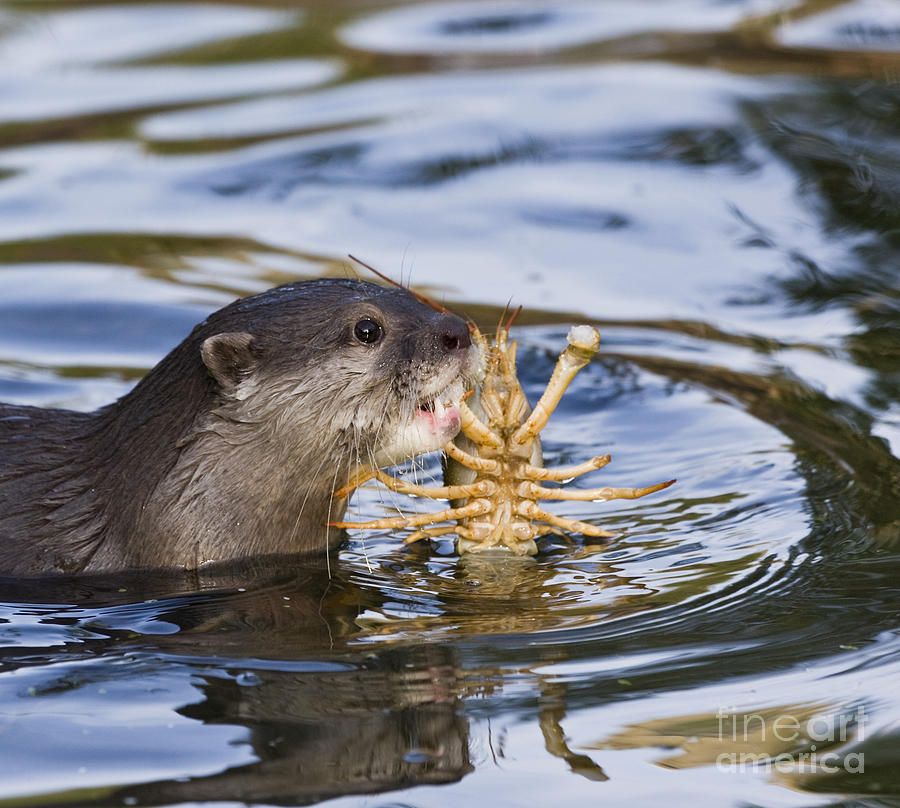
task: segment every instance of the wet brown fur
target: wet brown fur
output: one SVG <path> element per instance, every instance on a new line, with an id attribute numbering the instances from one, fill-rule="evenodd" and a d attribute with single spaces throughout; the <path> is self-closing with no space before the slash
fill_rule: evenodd
<path id="1" fill-rule="evenodd" d="M 455 315 L 433 311 L 404 290 L 339 278 L 286 285 L 229 305 L 202 322 L 125 397 L 93 414 L 0 404 L 0 572 L 20 574 L 172 566 L 195 567 L 204 562 L 264 554 L 323 551 L 340 536 L 324 524 L 342 515 L 346 502 L 333 500 L 331 492 L 347 482 L 358 461 L 368 462 L 412 414 L 438 377 L 467 376 L 473 363 L 466 324 Z M 354 340 L 353 325 L 365 316 L 384 324 L 385 336 L 376 347 Z"/>

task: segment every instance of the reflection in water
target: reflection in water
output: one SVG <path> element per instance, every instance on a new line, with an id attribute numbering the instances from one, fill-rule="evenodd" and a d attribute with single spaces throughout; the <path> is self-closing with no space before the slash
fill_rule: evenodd
<path id="1" fill-rule="evenodd" d="M 779 41 L 792 46 L 842 49 L 891 50 L 900 50 L 900 7 L 890 0 L 855 0 L 825 9 L 822 13 L 801 18 L 783 25 L 777 33 Z"/>
<path id="2" fill-rule="evenodd" d="M 467 723 L 458 713 L 458 702 L 454 694 L 455 670 L 446 649 L 409 649 L 372 656 L 360 665 L 335 672 L 303 673 L 272 671 L 239 674 L 236 678 L 207 677 L 200 685 L 203 701 L 180 708 L 181 714 L 209 725 L 222 724 L 247 726 L 245 741 L 257 762 L 228 769 L 223 773 L 184 782 L 169 780 L 127 788 L 110 794 L 101 804 L 118 805 L 122 803 L 155 805 L 189 801 L 228 800 L 282 804 L 305 804 L 344 794 L 376 793 L 403 787 L 454 782 L 469 772 Z"/>
<path id="3" fill-rule="evenodd" d="M 729 767 L 743 765 L 757 766 L 761 769 L 777 760 L 778 772 L 792 769 L 800 774 L 814 772 L 821 764 L 816 761 L 830 761 L 824 765 L 858 769 L 854 753 L 849 753 L 843 762 L 835 750 L 854 739 L 865 716 L 863 706 L 845 714 L 835 710 L 833 705 L 801 703 L 743 710 L 735 708 L 721 709 L 717 713 L 681 716 L 632 725 L 595 745 L 599 749 L 621 749 L 655 747 L 666 749 L 666 755 L 658 761 L 658 765 L 676 769 L 715 765 Z"/>
<path id="4" fill-rule="evenodd" d="M 612 0 L 602 3 L 576 1 L 563 4 L 536 4 L 511 0 L 491 0 L 477 3 L 431 3 L 376 14 L 345 27 L 341 33 L 342 39 L 352 46 L 370 51 L 393 53 L 499 53 L 535 50 L 545 52 L 652 31 L 699 31 L 727 29 L 750 14 L 761 14 L 795 5 L 791 0 L 757 0 L 751 3 L 723 3 L 712 0 L 675 0 L 662 4 L 638 0 Z"/>
<path id="5" fill-rule="evenodd" d="M 680 482 L 652 503 L 567 503 L 564 515 L 609 526 L 620 534 L 608 543 L 553 537 L 533 560 L 457 559 L 448 542 L 404 550 L 390 533 L 352 537 L 330 573 L 281 558 L 252 570 L 212 569 L 191 577 L 146 576 L 0 583 L 0 804 L 308 803 L 335 798 L 434 806 L 489 801 L 513 804 L 850 805 L 858 794 L 887 805 L 899 795 L 897 580 L 900 569 L 900 332 L 898 324 L 897 4 L 884 0 L 708 0 L 519 2 L 300 3 L 281 9 L 258 3 L 98 3 L 0 4 L 0 399 L 90 409 L 122 393 L 202 316 L 233 298 L 297 277 L 347 273 L 346 252 L 359 254 L 492 327 L 510 298 L 526 307 L 518 322 L 520 376 L 531 398 L 541 391 L 570 322 L 597 323 L 604 353 L 576 379 L 545 431 L 547 465 L 573 464 L 609 451 L 617 479 L 654 481 L 670 469 Z M 721 769 L 719 755 L 791 756 L 812 750 L 810 734 L 786 742 L 769 732 L 776 719 L 853 718 L 843 736 L 818 749 L 865 757 L 865 770 Z M 391 512 L 394 495 L 363 488 L 351 506 L 370 519 Z M 760 716 L 739 739 L 719 731 L 723 716 Z M 406 470 L 419 479 L 439 474 L 436 457 Z"/>
<path id="6" fill-rule="evenodd" d="M 76 656 L 111 654 L 156 660 L 159 667 L 178 665 L 182 657 L 193 670 L 192 685 L 201 698 L 176 707 L 177 714 L 208 727 L 244 728 L 238 743 L 247 762 L 204 777 L 172 778 L 125 787 L 95 788 L 55 798 L 58 805 L 164 804 L 187 801 L 224 800 L 264 801 L 279 804 L 305 804 L 341 794 L 372 793 L 415 785 L 454 782 L 470 771 L 466 721 L 460 714 L 454 650 L 445 646 L 401 646 L 362 653 L 348 648 L 345 635 L 355 611 L 327 598 L 334 583 L 325 569 L 289 570 L 293 562 L 277 559 L 254 570 L 256 585 L 234 589 L 232 581 L 247 583 L 247 569 L 208 571 L 192 583 L 205 593 L 183 596 L 173 593 L 192 584 L 183 578 L 109 577 L 33 583 L 5 582 L 4 592 L 21 600 L 59 599 L 80 602 L 80 634 L 85 638 Z M 87 675 L 73 677 L 66 653 L 46 648 L 39 653 L 57 658 L 32 698 L 89 689 L 104 681 Z M 284 670 L 270 662 L 252 663 L 255 654 L 270 655 L 278 647 Z M 45 622 L 71 627 L 72 622 L 49 606 Z M 168 588 L 174 592 L 167 598 L 154 598 L 137 607 L 130 605 L 144 593 L 163 594 Z M 6 655 L 6 673 L 35 662 Z M 129 628 L 140 624 L 146 635 L 140 640 Z M 66 671 L 53 676 L 54 666 Z"/>

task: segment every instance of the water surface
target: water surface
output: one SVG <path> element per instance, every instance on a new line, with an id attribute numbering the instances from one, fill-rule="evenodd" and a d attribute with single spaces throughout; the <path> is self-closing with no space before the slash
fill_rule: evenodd
<path id="1" fill-rule="evenodd" d="M 510 300 L 525 307 L 514 330 L 526 393 L 539 396 L 572 322 L 596 323 L 604 339 L 601 354 L 575 381 L 544 433 L 547 465 L 576 463 L 609 451 L 614 461 L 582 484 L 646 485 L 677 476 L 677 485 L 636 503 L 562 503 L 556 511 L 618 532 L 611 542 L 550 537 L 533 560 L 458 559 L 450 541 L 405 549 L 391 532 L 356 533 L 329 564 L 282 564 L 175 578 L 150 575 L 0 584 L 0 805 L 455 805 L 459 803 L 798 806 L 900 805 L 900 619 L 900 305 L 900 16 L 891 0 L 720 0 L 253 3 L 6 2 L 0 3 L 0 400 L 91 410 L 120 396 L 209 312 L 235 298 L 296 278 L 356 272 L 345 257 L 352 252 L 491 326 Z M 376 518 L 402 499 L 369 486 L 355 498 L 350 514 Z M 414 473 L 438 475 L 437 457 L 423 458 Z"/>

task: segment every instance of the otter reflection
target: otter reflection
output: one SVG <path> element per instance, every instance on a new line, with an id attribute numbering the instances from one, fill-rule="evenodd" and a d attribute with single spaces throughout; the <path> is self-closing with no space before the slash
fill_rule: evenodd
<path id="1" fill-rule="evenodd" d="M 243 675 L 253 680 L 250 686 L 228 677 L 204 677 L 201 689 L 205 698 L 178 711 L 183 715 L 211 724 L 242 724 L 249 729 L 248 743 L 258 761 L 217 774 L 185 781 L 165 780 L 122 789 L 109 796 L 108 804 L 153 805 L 184 802 L 228 800 L 282 804 L 307 804 L 343 795 L 375 793 L 413 786 L 454 782 L 472 770 L 468 755 L 468 724 L 458 713 L 454 689 L 455 673 L 446 649 L 421 648 L 387 652 L 357 664 L 336 665 L 334 670 L 304 673 L 265 670 Z"/>
<path id="2" fill-rule="evenodd" d="M 229 570 L 220 569 L 189 586 L 186 580 L 148 581 L 147 577 L 98 579 L 91 585 L 81 576 L 66 584 L 58 579 L 43 589 L 43 599 L 31 591 L 31 601 L 76 603 L 95 614 L 87 623 L 94 638 L 65 651 L 43 650 L 60 661 L 84 654 L 113 655 L 133 651 L 153 657 L 161 667 L 188 664 L 201 699 L 180 706 L 175 712 L 204 724 L 246 728 L 241 740 L 249 746 L 251 761 L 208 776 L 181 777 L 53 795 L 55 804 L 86 806 L 156 805 L 224 800 L 274 804 L 307 804 L 344 795 L 377 793 L 416 786 L 456 782 L 470 771 L 467 720 L 460 714 L 455 651 L 447 645 L 381 646 L 353 645 L 360 632 L 354 621 L 361 608 L 378 605 L 381 594 L 349 585 L 319 569 L 290 570 L 256 580 L 232 589 L 221 586 L 229 580 Z M 133 625 L 149 627 L 153 620 L 178 627 L 177 633 L 133 635 Z M 30 664 L 26 655 L 6 654 L 6 662 L 18 667 Z M 152 736 L 145 740 L 152 745 L 162 740 Z"/>

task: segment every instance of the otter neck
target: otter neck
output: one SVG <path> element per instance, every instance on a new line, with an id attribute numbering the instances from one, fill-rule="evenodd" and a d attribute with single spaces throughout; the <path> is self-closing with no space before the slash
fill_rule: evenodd
<path id="1" fill-rule="evenodd" d="M 102 460 L 98 479 L 90 481 L 92 496 L 124 504 L 104 527 L 102 539 L 86 569 L 156 566 L 182 566 L 192 568 L 204 562 L 266 554 L 321 551 L 340 540 L 340 531 L 325 524 L 340 518 L 347 502 L 332 498 L 332 491 L 348 482 L 351 471 L 346 443 L 338 438 L 331 446 L 281 439 L 222 396 L 200 360 L 198 347 L 189 343 L 168 356 L 124 398 L 102 411 L 87 450 Z"/>
<path id="2" fill-rule="evenodd" d="M 322 551 L 340 541 L 340 531 L 326 524 L 341 518 L 347 501 L 333 499 L 332 492 L 347 483 L 352 472 L 344 446 L 319 447 L 319 451 L 281 442 L 261 433 L 258 425 L 225 419 L 217 414 L 209 418 L 202 429 L 181 445 L 175 465 L 156 488 L 152 505 L 143 512 L 141 521 L 156 532 L 151 541 L 142 542 L 141 565 L 154 565 L 159 558 L 190 567 L 211 561 L 257 555 Z"/>

